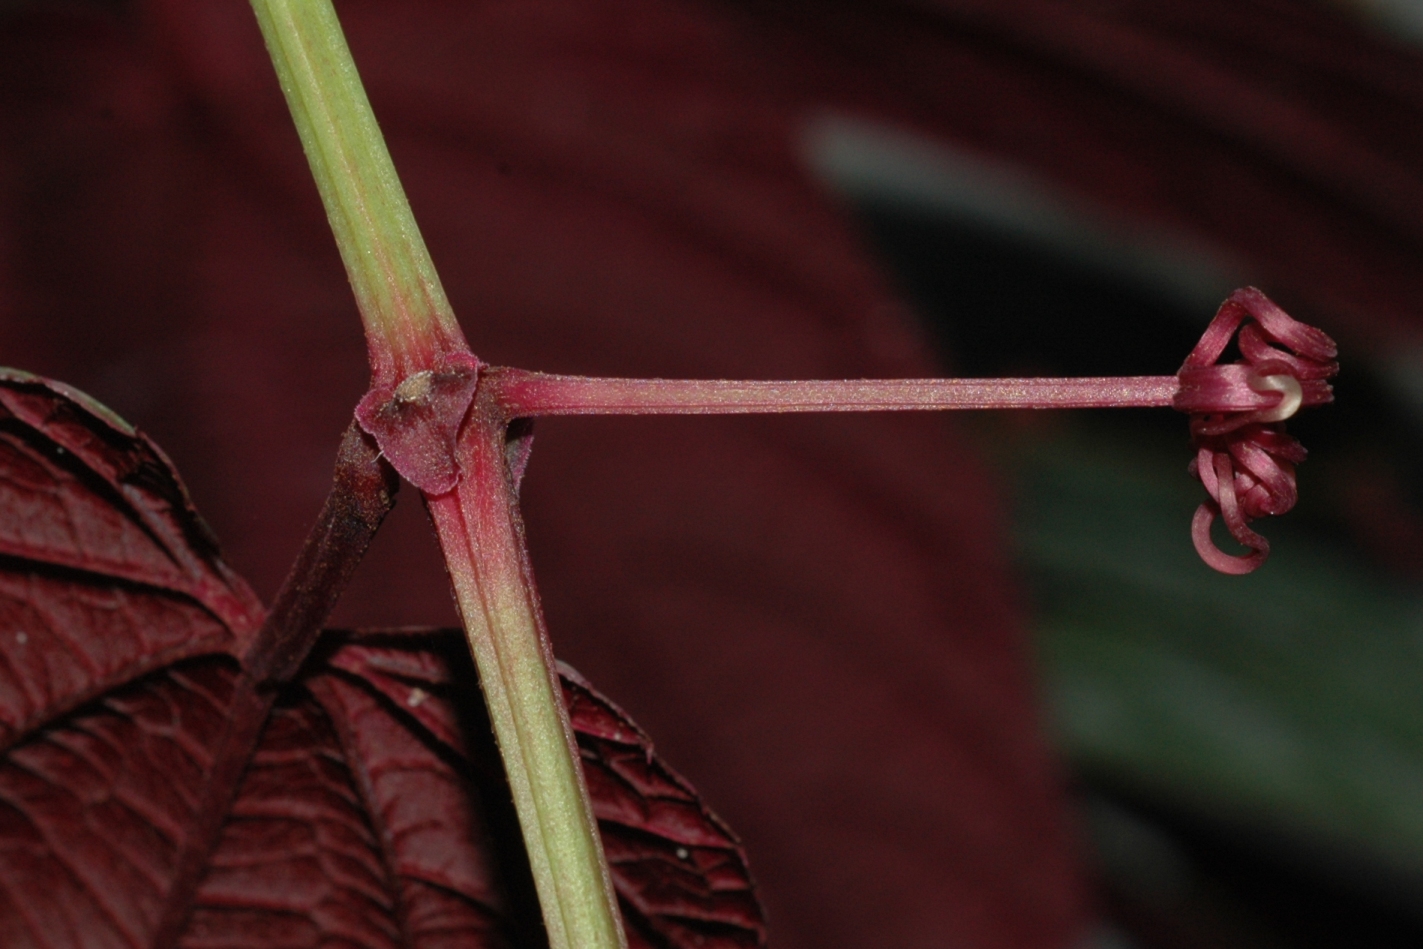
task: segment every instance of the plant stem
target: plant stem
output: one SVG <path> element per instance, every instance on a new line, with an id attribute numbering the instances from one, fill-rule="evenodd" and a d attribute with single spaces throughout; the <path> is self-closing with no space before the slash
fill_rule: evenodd
<path id="1" fill-rule="evenodd" d="M 371 357 L 372 387 L 356 414 L 398 472 L 423 489 L 445 555 L 523 831 L 551 949 L 616 949 L 626 946 L 616 902 L 558 682 L 527 559 L 512 481 L 504 463 L 505 418 L 486 401 L 471 406 L 479 369 L 453 316 L 402 190 L 329 0 L 252 0 L 314 174 L 360 307 Z"/>
<path id="2" fill-rule="evenodd" d="M 455 491 L 426 499 L 438 533 L 509 778 L 545 920 L 550 946 L 572 949 L 606 949 L 624 944 L 600 839 L 577 761 L 577 748 L 553 668 L 552 651 L 532 579 L 512 477 L 505 455 L 505 421 L 499 408 L 484 394 L 477 397 L 458 447 L 464 475 Z"/>
<path id="3" fill-rule="evenodd" d="M 224 731 L 212 755 L 191 828 L 177 856 L 172 887 L 166 895 L 150 949 L 174 949 L 189 926 L 196 893 L 240 785 L 240 777 L 249 764 L 278 695 L 278 686 L 292 677 L 316 643 L 323 624 L 385 516 L 393 507 L 398 481 L 365 436 L 353 423 L 344 435 L 338 455 L 330 493 L 270 611 L 242 661 L 242 672 L 235 682 Z"/>
<path id="4" fill-rule="evenodd" d="M 299 554 L 274 601 L 264 627 L 243 660 L 244 670 L 263 687 L 273 687 L 292 680 L 316 643 L 324 624 L 362 559 L 384 518 L 394 508 L 399 479 L 367 434 L 353 421 L 344 433 L 338 452 L 331 490 Z"/>
<path id="5" fill-rule="evenodd" d="M 376 384 L 394 384 L 417 370 L 431 368 L 433 356 L 449 350 L 468 351 L 461 332 L 425 246 L 368 101 L 330 0 L 251 0 L 327 212 L 365 327 Z"/>
<path id="6" fill-rule="evenodd" d="M 732 414 L 842 411 L 1049 408 L 1170 407 L 1180 386 L 1176 376 L 1085 378 L 820 380 L 772 381 L 633 379 L 552 375 L 516 369 L 497 368 L 484 371 L 484 384 L 493 391 L 510 418 L 552 415 L 605 414 Z M 1279 396 L 1263 395 L 1241 410 L 1272 404 Z"/>
<path id="7" fill-rule="evenodd" d="M 370 352 L 373 384 L 355 414 L 391 466 L 422 489 L 439 536 L 510 783 L 552 949 L 619 949 L 626 942 L 530 570 L 505 443 L 510 419 L 551 414 L 690 414 L 905 409 L 1172 406 L 1193 413 L 1193 434 L 1213 440 L 1200 457 L 1215 451 L 1206 490 L 1221 493 L 1220 511 L 1239 540 L 1257 549 L 1247 568 L 1258 566 L 1267 547 L 1243 526 L 1249 518 L 1288 509 L 1285 503 L 1239 505 L 1231 478 L 1253 487 L 1253 468 L 1240 475 L 1223 460 L 1236 442 L 1285 459 L 1276 481 L 1292 505 L 1294 448 L 1265 428 L 1305 405 L 1329 401 L 1334 349 L 1328 337 L 1290 319 L 1255 289 L 1237 291 L 1217 315 L 1181 375 L 1111 379 L 891 380 L 774 382 L 601 379 L 484 368 L 470 352 L 444 294 L 374 118 L 330 0 L 252 0 L 321 194 L 360 308 Z M 258 671 L 276 682 L 295 671 L 301 649 L 261 652 Z M 1249 365 L 1215 366 L 1228 339 L 1248 316 L 1264 328 L 1240 338 Z M 1209 543 L 1209 521 L 1198 516 L 1197 544 Z"/>

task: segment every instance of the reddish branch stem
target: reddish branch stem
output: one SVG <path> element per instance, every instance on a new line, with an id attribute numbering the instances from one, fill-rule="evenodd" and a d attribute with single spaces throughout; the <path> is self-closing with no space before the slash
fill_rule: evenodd
<path id="1" fill-rule="evenodd" d="M 1191 431 L 1197 454 L 1189 469 L 1204 485 L 1211 499 L 1200 507 L 1192 524 L 1193 541 L 1205 562 L 1220 572 L 1240 574 L 1254 571 L 1268 556 L 1268 541 L 1247 526 L 1252 519 L 1289 510 L 1297 499 L 1294 467 L 1306 457 L 1302 446 L 1284 433 L 1282 423 L 1300 408 L 1333 401 L 1330 380 L 1337 371 L 1335 343 L 1321 331 L 1294 320 L 1254 287 L 1232 292 L 1176 376 L 1064 378 L 753 381 L 602 378 L 545 374 L 510 368 L 480 369 L 481 392 L 504 413 L 505 420 L 556 415 L 728 414 L 905 410 L 1173 407 L 1192 416 Z M 1241 557 L 1221 551 L 1210 538 L 1211 524 L 1219 517 L 1248 553 Z M 1219 361 L 1233 340 L 1243 358 L 1225 365 Z"/>
<path id="2" fill-rule="evenodd" d="M 637 379 L 553 375 L 509 368 L 493 368 L 484 372 L 484 381 L 509 418 L 561 415 L 728 414 L 901 410 L 1170 407 L 1181 386 L 1176 376 L 1105 377 L 1095 378 L 822 380 L 773 381 Z M 1279 395 L 1253 394 L 1238 400 L 1237 410 L 1250 411 L 1276 403 Z"/>
<path id="3" fill-rule="evenodd" d="M 393 509 L 400 481 L 394 469 L 382 459 L 373 441 L 353 421 L 345 431 L 339 448 L 331 490 L 260 631 L 243 662 L 246 673 L 264 687 L 274 687 L 291 680 L 313 647 L 324 623 L 357 568 L 385 516 Z"/>
<path id="4" fill-rule="evenodd" d="M 194 826 L 179 855 L 172 884 L 152 944 L 155 949 L 176 947 L 188 924 L 195 895 L 241 783 L 242 775 L 252 758 L 281 685 L 293 677 L 317 641 L 322 626 L 359 563 L 386 514 L 393 508 L 398 479 L 366 435 L 352 422 L 342 439 L 329 495 L 269 613 L 242 662 L 242 672 L 236 680 L 225 733 L 214 751 Z"/>

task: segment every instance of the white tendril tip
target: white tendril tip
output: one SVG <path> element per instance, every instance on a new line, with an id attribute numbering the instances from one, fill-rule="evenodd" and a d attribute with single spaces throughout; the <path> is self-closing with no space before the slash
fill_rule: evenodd
<path id="1" fill-rule="evenodd" d="M 1303 399 L 1302 387 L 1297 379 L 1287 374 L 1257 376 L 1249 380 L 1250 387 L 1259 392 L 1275 391 L 1281 393 L 1281 398 L 1278 404 L 1262 411 L 1253 418 L 1256 422 L 1269 423 L 1284 421 L 1293 416 L 1301 407 Z"/>

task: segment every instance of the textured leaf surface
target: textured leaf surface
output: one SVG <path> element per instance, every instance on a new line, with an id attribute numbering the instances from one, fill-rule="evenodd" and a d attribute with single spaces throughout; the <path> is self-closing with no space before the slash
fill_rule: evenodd
<path id="1" fill-rule="evenodd" d="M 116 690 L 70 716 L 49 723 L 11 749 L 0 764 L 0 920 L 6 946 L 42 949 L 145 946 L 151 943 L 173 884 L 180 854 L 197 824 L 202 788 L 212 764 L 213 752 L 225 730 L 236 664 L 198 660 L 167 669 Z"/>
<path id="2" fill-rule="evenodd" d="M 237 663 L 263 616 L 247 585 L 231 574 L 165 458 L 153 444 L 100 406 L 61 385 L 7 369 L 0 376 L 0 740 L 8 751 L 0 765 L 0 882 L 0 928 L 10 946 L 139 946 L 151 941 L 163 920 L 185 859 L 202 833 L 205 806 L 220 751 L 230 731 Z"/>
<path id="3" fill-rule="evenodd" d="M 0 760 L 0 929 L 6 945 L 31 949 L 234 949 L 507 947 L 539 944 L 536 906 L 472 667 L 459 632 L 327 636 L 296 682 L 274 696 L 244 670 L 263 614 L 246 588 L 223 564 L 171 467 L 150 442 L 75 392 L 21 373 L 0 378 L 0 589 L 5 599 L 0 618 L 0 702 L 7 745 Z M 567 688 L 617 870 L 615 883 L 643 943 L 660 948 L 762 946 L 765 931 L 739 845 L 685 784 L 655 758 L 645 734 L 570 670 Z"/>
<path id="4" fill-rule="evenodd" d="M 0 370 L 0 621 L 0 748 L 33 726 L 111 686 L 178 659 L 210 652 L 240 653 L 260 619 L 260 608 L 245 584 L 218 561 L 215 544 L 158 449 L 103 408 L 60 385 L 11 370 Z"/>
<path id="5" fill-rule="evenodd" d="M 321 946 L 336 938 L 360 947 L 430 946 L 429 908 L 410 898 L 411 882 L 400 873 L 402 850 L 422 847 L 388 812 L 367 809 L 382 796 L 360 794 L 358 778 L 420 768 L 419 753 L 391 746 L 389 729 L 376 741 L 374 762 L 353 762 L 330 716 L 310 699 L 275 709 L 198 892 L 192 927 L 182 940 L 184 946 Z M 450 817 L 460 811 L 460 801 L 425 796 L 416 785 L 403 806 L 425 812 L 422 822 L 431 836 L 443 836 L 443 849 L 464 856 L 478 838 L 449 836 L 464 828 Z M 442 932 L 468 946 L 500 945 L 487 931 L 450 918 Z M 456 873 L 446 873 L 443 881 L 458 905 L 470 897 Z M 489 897 L 487 885 L 474 895 Z"/>
<path id="6" fill-rule="evenodd" d="M 598 693 L 570 667 L 562 666 L 564 693 L 582 752 L 583 762 L 616 886 L 642 929 L 650 929 L 676 945 L 701 944 L 700 933 L 710 926 L 725 946 L 753 946 L 764 942 L 764 927 L 739 841 L 700 801 L 689 784 L 654 756 L 651 741 L 623 712 Z"/>
<path id="7" fill-rule="evenodd" d="M 633 936 L 647 946 L 755 947 L 765 943 L 765 926 L 740 843 L 679 776 L 655 756 L 649 737 L 571 668 L 560 665 L 564 691 L 617 890 Z M 472 682 L 473 671 L 463 650 L 462 634 L 456 630 L 389 636 L 389 644 L 372 645 L 383 637 L 369 632 L 346 642 L 330 660 L 331 667 L 357 680 L 386 703 L 377 706 L 337 678 L 317 690 L 325 707 L 389 715 L 414 721 L 435 746 L 423 756 L 407 755 L 398 769 L 376 766 L 377 809 L 391 814 L 401 828 L 398 838 L 412 833 L 450 837 L 429 824 L 428 815 L 410 806 L 407 787 L 430 788 L 435 798 L 458 798 L 448 760 L 468 761 L 468 747 L 459 727 L 460 712 L 477 717 L 482 713 L 456 684 Z M 464 893 L 483 877 L 479 869 L 449 858 L 437 873 L 428 862 L 410 866 L 401 876 L 452 890 L 444 874 L 457 871 Z"/>

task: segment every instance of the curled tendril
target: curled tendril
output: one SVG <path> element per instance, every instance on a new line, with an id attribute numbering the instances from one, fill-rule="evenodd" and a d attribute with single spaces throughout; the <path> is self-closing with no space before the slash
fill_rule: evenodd
<path id="1" fill-rule="evenodd" d="M 1225 574 L 1246 574 L 1260 566 L 1269 554 L 1269 541 L 1248 526 L 1250 520 L 1291 510 L 1297 499 L 1295 468 L 1307 455 L 1302 445 L 1284 432 L 1283 422 L 1301 407 L 1328 403 L 1334 398 L 1328 380 L 1338 372 L 1336 344 L 1324 332 L 1292 319 L 1257 288 L 1236 289 L 1224 303 L 1177 375 L 1180 386 L 1173 403 L 1176 409 L 1191 414 L 1190 429 L 1196 454 L 1187 469 L 1202 482 L 1211 499 L 1198 507 L 1191 526 L 1194 545 L 1205 563 Z M 1241 557 L 1223 552 L 1212 541 L 1210 531 L 1216 517 L 1222 517 L 1232 537 L 1251 552 Z M 1231 364 L 1216 364 L 1236 332 L 1241 359 Z"/>

